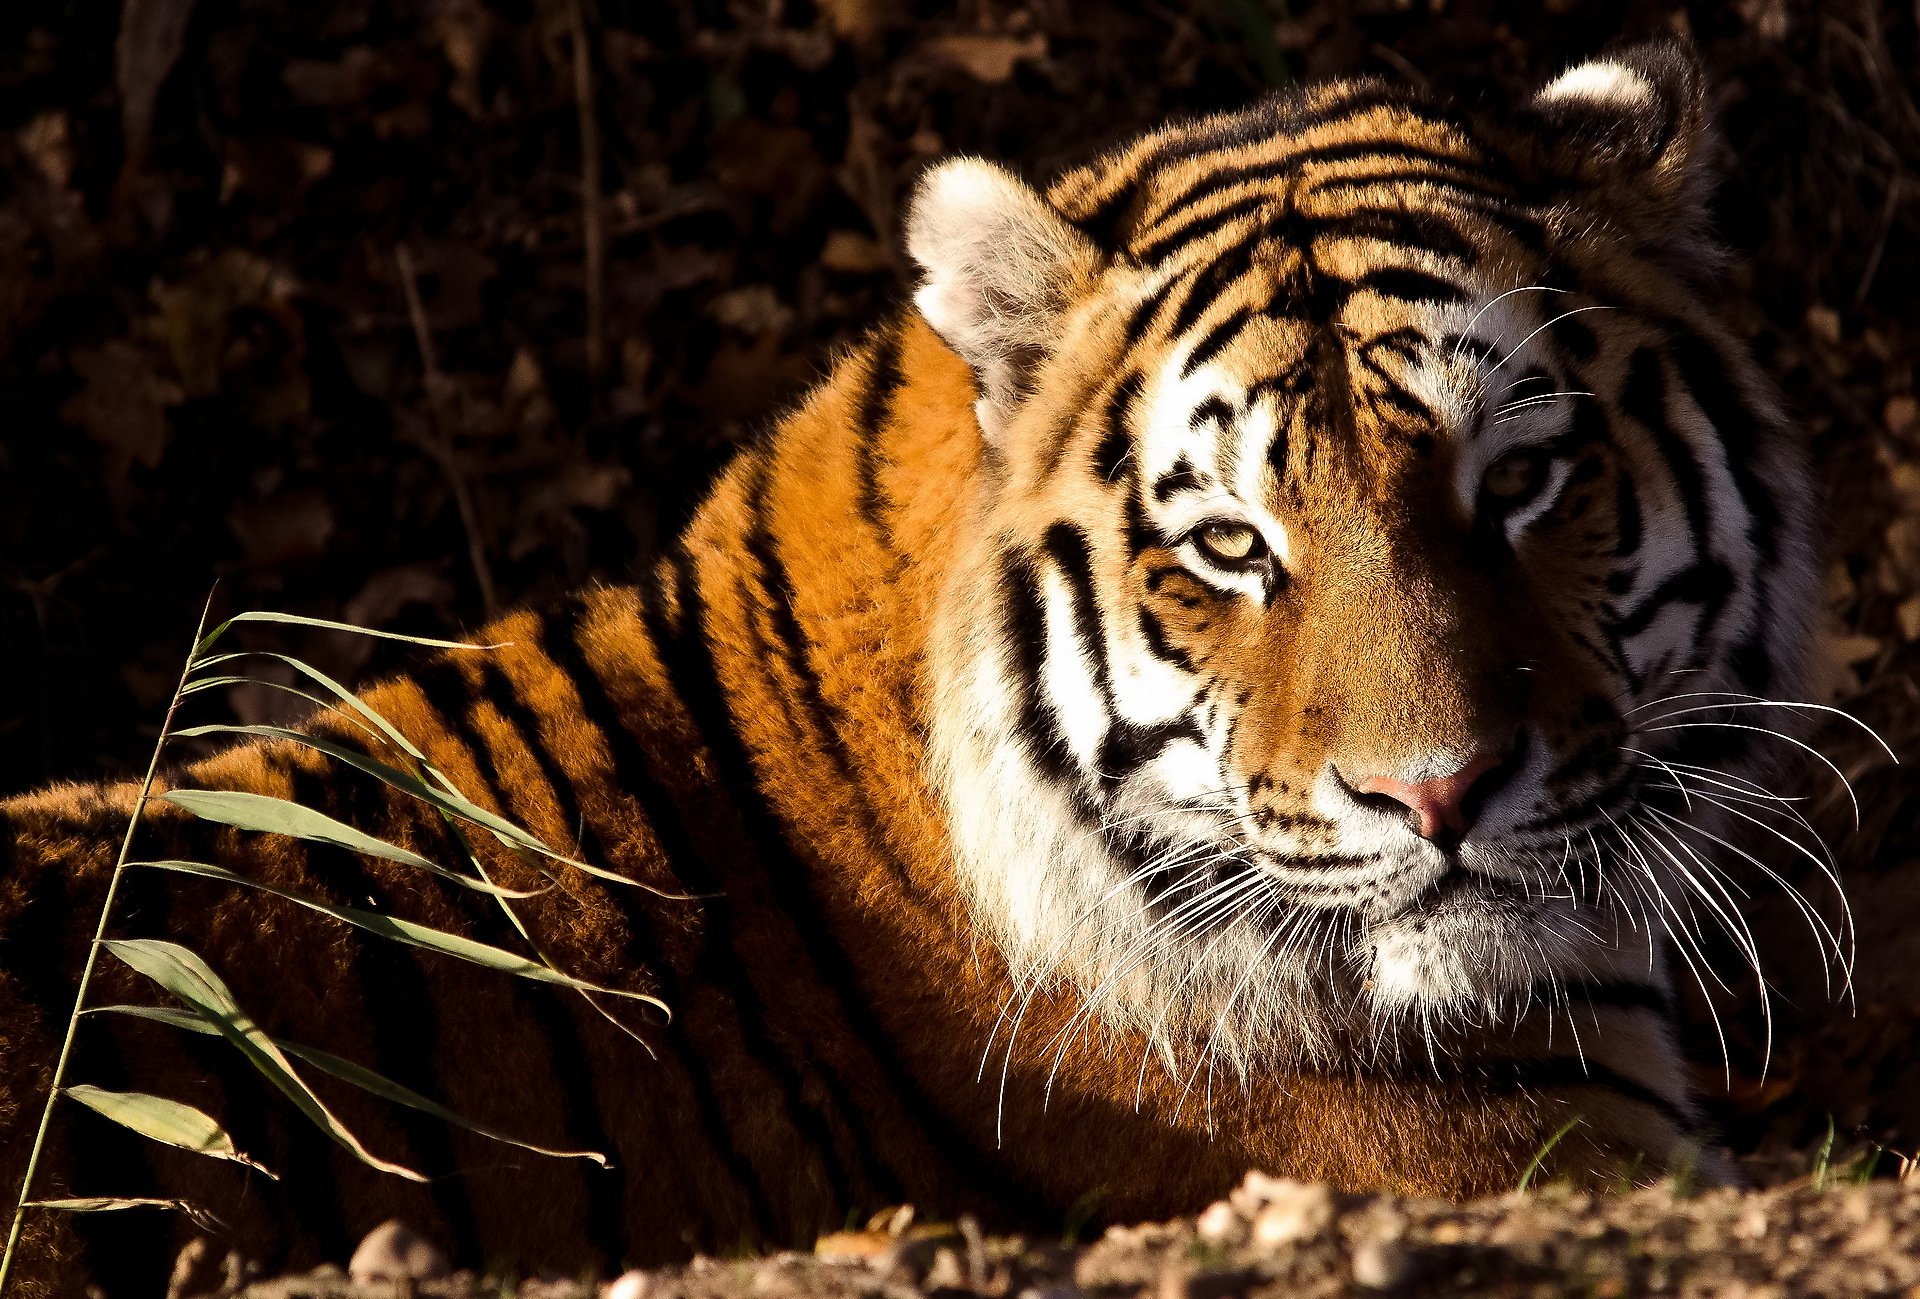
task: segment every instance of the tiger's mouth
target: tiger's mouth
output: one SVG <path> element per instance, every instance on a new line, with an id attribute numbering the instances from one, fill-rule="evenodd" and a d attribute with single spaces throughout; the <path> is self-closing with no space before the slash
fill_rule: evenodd
<path id="1" fill-rule="evenodd" d="M 1577 915 L 1574 897 L 1454 865 L 1428 888 L 1391 916 L 1366 924 L 1352 954 L 1366 972 L 1368 992 L 1379 1010 L 1496 1008 L 1514 998 L 1526 998 L 1537 986 L 1583 972 L 1607 946 L 1604 936 Z"/>

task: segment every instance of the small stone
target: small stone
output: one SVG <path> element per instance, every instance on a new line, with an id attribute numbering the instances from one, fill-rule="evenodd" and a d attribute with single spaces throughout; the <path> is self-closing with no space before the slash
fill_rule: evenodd
<path id="1" fill-rule="evenodd" d="M 922 1287 L 929 1291 L 945 1289 L 965 1289 L 969 1284 L 965 1266 L 959 1253 L 952 1248 L 942 1247 L 935 1252 L 933 1260 L 922 1281 Z"/>
<path id="2" fill-rule="evenodd" d="M 1242 1220 L 1231 1204 L 1225 1201 L 1216 1201 L 1200 1214 L 1196 1220 L 1195 1227 L 1197 1233 L 1202 1239 L 1214 1244 L 1224 1244 L 1238 1236 L 1242 1230 Z"/>
<path id="3" fill-rule="evenodd" d="M 226 1281 L 228 1269 L 223 1265 L 228 1253 L 206 1237 L 197 1237 L 182 1248 L 176 1258 L 166 1294 L 168 1299 L 197 1299 L 219 1292 Z"/>
<path id="4" fill-rule="evenodd" d="M 1756 1241 L 1762 1239 L 1768 1232 L 1769 1225 L 1764 1206 L 1756 1201 L 1745 1204 L 1732 1226 L 1732 1234 L 1741 1240 Z"/>
<path id="5" fill-rule="evenodd" d="M 1229 1194 L 1228 1200 L 1242 1215 L 1250 1220 L 1254 1219 L 1261 1208 L 1278 1194 L 1283 1194 L 1286 1188 L 1297 1185 L 1289 1179 L 1277 1178 L 1253 1169 L 1247 1173 L 1241 1185 Z"/>
<path id="6" fill-rule="evenodd" d="M 348 1265 L 348 1277 L 357 1284 L 385 1281 L 432 1280 L 450 1275 L 451 1267 L 445 1255 L 429 1241 L 398 1220 L 389 1220 L 368 1233 L 356 1249 Z"/>
<path id="7" fill-rule="evenodd" d="M 1362 1243 L 1355 1249 L 1352 1260 L 1352 1272 L 1355 1283 L 1365 1289 L 1388 1290 L 1396 1287 L 1412 1276 L 1414 1259 L 1408 1249 L 1397 1241 L 1385 1240 L 1373 1240 Z"/>
<path id="8" fill-rule="evenodd" d="M 651 1279 L 647 1274 L 639 1271 L 628 1271 L 601 1288 L 601 1299 L 645 1299 L 651 1287 Z"/>
<path id="9" fill-rule="evenodd" d="M 1252 1239 L 1257 1246 L 1272 1249 L 1314 1239 L 1324 1234 L 1333 1223 L 1335 1208 L 1331 1193 L 1324 1185 L 1277 1181 L 1269 1190 L 1266 1204 L 1259 1211 L 1252 1224 Z"/>
<path id="10" fill-rule="evenodd" d="M 964 1237 L 951 1227 L 930 1224 L 922 1227 L 903 1227 L 899 1235 L 890 1237 L 894 1243 L 884 1255 L 871 1261 L 878 1270 L 911 1279 L 923 1277 L 930 1269 L 941 1251 L 964 1246 Z"/>

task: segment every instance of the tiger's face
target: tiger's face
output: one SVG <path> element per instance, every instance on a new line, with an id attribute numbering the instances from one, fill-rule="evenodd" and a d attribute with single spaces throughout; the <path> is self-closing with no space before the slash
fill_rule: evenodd
<path id="1" fill-rule="evenodd" d="M 1784 425 L 1710 315 L 1698 230 L 1699 75 L 1676 51 L 1654 48 L 1574 69 L 1511 122 L 1479 128 L 1402 92 L 1349 83 L 1151 136 L 1037 195 L 997 169 L 962 161 L 931 173 L 916 205 L 910 245 L 928 273 L 919 309 L 977 372 L 988 465 L 973 553 L 947 590 L 934 738 L 963 878 L 1019 976 L 1076 978 L 1096 1010 L 1170 1039 L 1194 1030 L 1239 1048 L 1327 1049 L 1358 1018 L 1499 1011 L 1554 989 L 1653 968 L 1662 891 L 1698 861 L 1702 842 L 1668 825 L 1648 779 L 1675 762 L 1735 775 L 1743 755 L 1660 723 L 1675 696 L 1764 695 L 1792 673 L 1808 619 L 1804 481 Z"/>

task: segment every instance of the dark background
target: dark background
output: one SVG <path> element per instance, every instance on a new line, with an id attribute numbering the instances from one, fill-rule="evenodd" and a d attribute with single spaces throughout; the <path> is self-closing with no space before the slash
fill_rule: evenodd
<path id="1" fill-rule="evenodd" d="M 144 762 L 201 603 L 216 578 L 223 608 L 266 607 L 431 634 L 473 627 L 493 610 L 626 575 L 694 504 L 711 467 L 820 375 L 831 354 L 902 296 L 895 205 L 923 161 L 956 150 L 1007 158 L 1037 177 L 1163 115 L 1233 105 L 1289 80 L 1369 70 L 1475 100 L 1513 97 L 1623 35 L 1688 32 L 1712 68 L 1725 142 L 1717 224 L 1741 257 L 1726 281 L 1736 318 L 1812 432 L 1833 517 L 1828 658 L 1816 694 L 1867 714 L 1899 744 L 1920 734 L 1912 641 L 1920 637 L 1920 410 L 1911 394 L 1920 263 L 1920 63 L 1914 7 L 1854 0 L 1668 4 L 1541 0 L 1152 0 L 1148 3 L 669 0 L 40 0 L 0 5 L 0 789 L 132 771 Z M 1732 1124 L 1746 1142 L 1805 1143 L 1832 1113 L 1844 1135 L 1914 1148 L 1920 1077 L 1912 1052 L 1920 990 L 1863 988 L 1861 1017 L 1803 1038 L 1759 1080 L 1753 1026 L 1736 1018 Z M 1861 781 L 1868 825 L 1843 848 L 1897 954 L 1912 945 L 1895 904 L 1914 873 L 1907 784 L 1838 731 L 1822 744 Z M 366 641 L 303 637 L 300 651 L 343 676 L 379 671 Z M 257 719 L 268 694 L 235 692 L 234 709 Z M 1829 1025 L 1816 983 L 1805 1017 Z"/>

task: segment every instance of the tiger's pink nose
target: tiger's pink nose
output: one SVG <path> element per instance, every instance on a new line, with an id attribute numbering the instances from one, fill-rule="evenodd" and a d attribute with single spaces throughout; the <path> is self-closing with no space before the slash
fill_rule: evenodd
<path id="1" fill-rule="evenodd" d="M 1484 751 L 1476 754 L 1450 776 L 1418 782 L 1406 782 L 1382 776 L 1369 776 L 1356 781 L 1352 787 L 1359 793 L 1381 796 L 1404 806 L 1414 815 L 1417 833 L 1430 840 L 1460 837 L 1471 828 L 1473 817 L 1488 790 L 1475 790 L 1483 778 L 1501 764 L 1501 757 Z"/>

